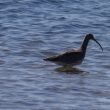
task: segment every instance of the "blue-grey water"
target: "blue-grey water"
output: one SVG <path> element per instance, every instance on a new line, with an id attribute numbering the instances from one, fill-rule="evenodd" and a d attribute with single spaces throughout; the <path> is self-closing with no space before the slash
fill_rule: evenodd
<path id="1" fill-rule="evenodd" d="M 110 110 L 110 0 L 0 0 L 0 110 Z M 77 71 L 71 73 L 55 71 L 59 66 L 53 63 L 43 61 L 43 58 L 70 50 L 79 47 L 86 33 L 90 33 L 94 34 L 95 38 L 99 41 L 104 49 L 104 52 L 102 52 L 99 46 L 94 42 L 90 41 L 84 61 L 82 64 L 76 67 Z"/>

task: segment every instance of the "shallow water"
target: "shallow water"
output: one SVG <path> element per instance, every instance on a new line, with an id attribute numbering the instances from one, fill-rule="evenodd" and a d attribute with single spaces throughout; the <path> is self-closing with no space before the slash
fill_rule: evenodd
<path id="1" fill-rule="evenodd" d="M 82 0 L 42 0 L 0 0 L 0 109 L 3 110 L 89 110 L 109 110 L 110 106 L 110 47 L 110 0 Z M 55 64 L 48 62 L 42 61 L 45 57 L 59 53 L 79 47 L 83 37 L 87 33 L 93 33 L 104 49 L 104 52 L 101 52 L 100 48 L 95 42 L 91 41 L 89 44 L 84 62 L 79 66 L 75 68 L 79 71 L 69 72 L 60 72 L 55 70 L 60 67 Z"/>

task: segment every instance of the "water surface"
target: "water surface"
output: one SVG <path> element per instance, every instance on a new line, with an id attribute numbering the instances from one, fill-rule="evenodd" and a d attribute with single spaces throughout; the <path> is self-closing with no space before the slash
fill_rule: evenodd
<path id="1" fill-rule="evenodd" d="M 109 110 L 110 106 L 110 47 L 110 0 L 82 0 L 35 0 L 0 0 L 0 109 L 3 110 L 89 110 Z M 102 53 L 99 47 L 95 42 L 91 41 L 88 47 L 86 56 L 84 62 L 80 65 L 75 68 L 82 71 L 76 71 L 72 73 L 64 72 L 59 72 L 55 70 L 60 66 L 49 62 L 42 61 L 45 57 L 59 53 L 79 47 L 81 42 L 83 38 L 86 33 L 93 33 L 96 39 L 100 42 L 104 49 L 104 52 Z"/>

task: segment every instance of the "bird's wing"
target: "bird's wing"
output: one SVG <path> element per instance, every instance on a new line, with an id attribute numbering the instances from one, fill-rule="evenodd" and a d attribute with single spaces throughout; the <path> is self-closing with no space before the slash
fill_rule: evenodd
<path id="1" fill-rule="evenodd" d="M 46 61 L 56 61 L 58 59 L 59 55 L 54 55 L 56 56 L 52 56 L 44 59 Z"/>
<path id="2" fill-rule="evenodd" d="M 79 52 L 71 51 L 67 52 L 66 52 L 62 54 L 54 56 L 44 59 L 44 60 L 49 61 L 59 61 L 63 62 L 71 60 L 77 60 L 78 56 L 80 57 L 79 54 L 80 56 Z"/>

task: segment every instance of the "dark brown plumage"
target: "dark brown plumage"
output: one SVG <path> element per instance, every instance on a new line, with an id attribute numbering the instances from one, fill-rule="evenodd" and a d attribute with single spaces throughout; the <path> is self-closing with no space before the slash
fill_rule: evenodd
<path id="1" fill-rule="evenodd" d="M 103 49 L 101 45 L 99 43 L 94 37 L 92 34 L 87 34 L 84 39 L 84 40 L 79 49 L 72 51 L 66 52 L 62 54 L 54 56 L 44 59 L 46 61 L 51 61 L 58 64 L 65 66 L 72 66 L 76 65 L 81 64 L 85 56 L 86 50 L 89 40 L 94 40 L 101 48 L 103 52 Z"/>

